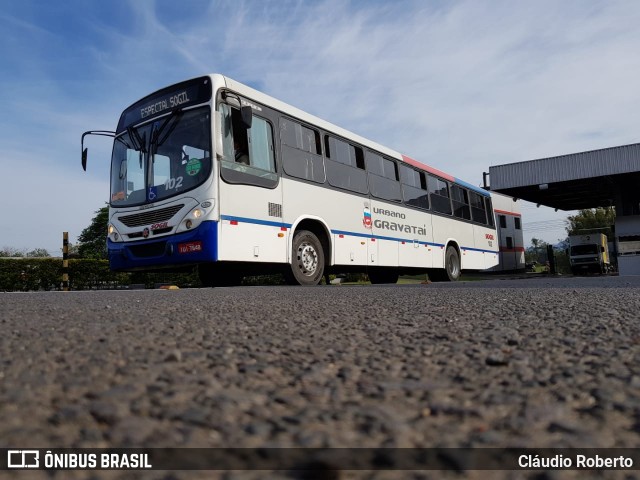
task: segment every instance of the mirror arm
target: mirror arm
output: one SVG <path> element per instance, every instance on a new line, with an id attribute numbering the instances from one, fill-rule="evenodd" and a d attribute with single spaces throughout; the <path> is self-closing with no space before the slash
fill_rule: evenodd
<path id="1" fill-rule="evenodd" d="M 85 136 L 90 135 L 104 136 L 111 137 L 115 137 L 115 132 L 111 131 L 99 130 L 92 131 L 87 131 L 82 134 L 81 139 L 81 151 L 82 153 L 81 158 L 81 162 L 83 170 L 86 171 L 87 155 L 88 149 L 84 147 L 84 140 Z"/>

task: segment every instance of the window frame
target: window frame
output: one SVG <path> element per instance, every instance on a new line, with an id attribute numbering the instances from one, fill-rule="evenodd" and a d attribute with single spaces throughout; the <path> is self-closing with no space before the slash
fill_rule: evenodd
<path id="1" fill-rule="evenodd" d="M 217 107 L 219 112 L 225 105 L 229 110 L 230 118 L 222 120 L 225 122 L 228 121 L 230 125 L 230 135 L 225 144 L 225 155 L 220 161 L 220 177 L 225 183 L 232 184 L 238 184 L 255 186 L 263 188 L 273 189 L 277 187 L 279 183 L 280 174 L 278 166 L 278 161 L 277 148 L 274 125 L 271 119 L 266 116 L 258 115 L 253 111 L 253 122 L 257 119 L 265 122 L 268 127 L 268 132 L 270 136 L 270 142 L 267 143 L 271 150 L 273 171 L 265 170 L 261 168 L 243 164 L 236 163 L 234 154 L 229 151 L 229 141 L 232 146 L 234 142 L 233 111 L 234 109 L 239 116 L 239 107 L 227 102 L 219 102 Z M 251 127 L 244 133 L 247 143 L 247 150 L 250 150 Z M 247 151 L 248 154 L 251 162 L 250 151 Z M 227 157 L 234 159 L 229 161 Z M 225 113 L 221 112 L 224 118 Z"/>
<path id="2" fill-rule="evenodd" d="M 325 167 L 326 181 L 332 187 L 358 194 L 368 194 L 369 190 L 367 174 L 365 167 L 364 152 L 361 146 L 354 144 L 326 131 L 323 136 L 324 142 Z M 337 146 L 337 141 L 352 149 L 354 165 L 350 162 L 348 163 L 338 160 L 333 152 L 331 147 L 332 143 Z"/>
<path id="3" fill-rule="evenodd" d="M 398 168 L 398 163 L 394 160 L 376 151 L 368 149 L 365 152 L 365 162 L 367 173 L 367 178 L 370 195 L 378 199 L 395 203 L 402 203 L 403 201 L 401 185 L 399 181 Z M 370 165 L 373 165 L 372 156 L 380 158 L 381 174 L 371 170 Z M 392 166 L 393 172 L 385 168 L 385 165 Z M 389 194 L 382 190 L 388 187 Z"/>
<path id="4" fill-rule="evenodd" d="M 442 215 L 453 216 L 453 211 L 450 192 L 450 184 L 445 180 L 433 174 L 427 174 L 427 185 L 431 207 L 431 211 Z M 447 200 L 449 209 L 446 211 L 441 210 L 439 206 L 444 205 L 445 199 Z M 442 190 L 443 185 L 446 189 L 447 196 L 437 193 Z M 441 187 L 436 189 L 432 189 L 433 181 L 438 182 L 434 187 Z"/>
<path id="5" fill-rule="evenodd" d="M 322 138 L 319 129 L 300 120 L 281 113 L 279 117 L 279 133 L 278 137 L 280 144 L 281 160 L 283 172 L 289 177 L 315 184 L 325 184 L 327 181 L 327 177 L 322 145 Z M 313 132 L 315 148 L 316 152 L 292 145 L 283 139 L 283 127 L 287 122 Z M 302 159 L 307 161 L 306 168 L 301 166 Z M 302 173 L 302 169 L 305 169 L 305 174 Z M 311 155 L 309 158 L 305 155 Z"/>

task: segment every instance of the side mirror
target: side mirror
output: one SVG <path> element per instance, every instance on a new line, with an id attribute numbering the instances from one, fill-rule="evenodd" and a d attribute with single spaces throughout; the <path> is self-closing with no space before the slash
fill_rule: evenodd
<path id="1" fill-rule="evenodd" d="M 248 129 L 251 128 L 252 122 L 252 107 L 247 105 L 241 107 L 241 115 L 244 126 Z"/>
<path id="2" fill-rule="evenodd" d="M 81 162 L 83 170 L 86 171 L 87 157 L 88 149 L 86 148 L 84 148 L 82 152 L 82 158 Z"/>

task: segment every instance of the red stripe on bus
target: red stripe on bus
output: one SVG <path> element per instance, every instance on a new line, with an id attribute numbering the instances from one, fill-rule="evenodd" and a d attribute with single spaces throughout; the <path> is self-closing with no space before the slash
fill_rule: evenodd
<path id="1" fill-rule="evenodd" d="M 495 214 L 496 213 L 509 215 L 514 216 L 521 217 L 521 214 L 519 213 L 512 212 L 496 209 L 494 209 Z"/>
<path id="2" fill-rule="evenodd" d="M 452 182 L 455 181 L 454 177 L 433 167 L 431 167 L 408 156 L 402 155 L 402 160 L 411 165 L 419 168 L 433 174 Z"/>

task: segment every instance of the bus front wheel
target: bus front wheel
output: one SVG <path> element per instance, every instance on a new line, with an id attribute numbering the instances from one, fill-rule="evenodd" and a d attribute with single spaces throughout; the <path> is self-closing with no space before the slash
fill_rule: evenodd
<path id="1" fill-rule="evenodd" d="M 298 285 L 317 285 L 323 277 L 325 265 L 324 253 L 321 242 L 314 233 L 306 230 L 301 230 L 296 233 L 293 239 L 292 248 L 292 261 L 289 268 L 285 274 L 285 278 L 289 284 Z"/>

